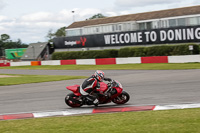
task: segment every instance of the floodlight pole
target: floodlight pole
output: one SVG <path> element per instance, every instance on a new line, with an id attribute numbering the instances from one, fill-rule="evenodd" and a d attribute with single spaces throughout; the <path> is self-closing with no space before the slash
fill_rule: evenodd
<path id="1" fill-rule="evenodd" d="M 73 17 L 73 22 L 75 22 L 75 16 L 74 15 L 75 11 L 72 11 Z"/>

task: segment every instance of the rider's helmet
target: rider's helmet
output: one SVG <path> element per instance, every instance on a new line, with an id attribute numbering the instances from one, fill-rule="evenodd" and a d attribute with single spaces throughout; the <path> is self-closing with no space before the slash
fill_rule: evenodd
<path id="1" fill-rule="evenodd" d="M 99 81 L 102 81 L 104 78 L 104 72 L 99 70 L 97 70 L 94 74 L 95 78 Z"/>

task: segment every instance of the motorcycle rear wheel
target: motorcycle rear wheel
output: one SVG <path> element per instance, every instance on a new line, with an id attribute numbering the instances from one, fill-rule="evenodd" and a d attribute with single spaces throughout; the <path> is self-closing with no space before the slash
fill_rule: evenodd
<path id="1" fill-rule="evenodd" d="M 127 92 L 123 91 L 120 95 L 112 100 L 112 102 L 116 103 L 117 104 L 124 104 L 128 102 L 130 98 L 129 94 Z"/>
<path id="2" fill-rule="evenodd" d="M 80 103 L 74 101 L 78 100 L 79 96 L 74 95 L 74 93 L 72 93 L 68 94 L 65 98 L 65 103 L 69 106 L 74 108 L 75 107 L 80 107 L 84 104 Z M 73 101 L 69 99 L 75 99 Z"/>

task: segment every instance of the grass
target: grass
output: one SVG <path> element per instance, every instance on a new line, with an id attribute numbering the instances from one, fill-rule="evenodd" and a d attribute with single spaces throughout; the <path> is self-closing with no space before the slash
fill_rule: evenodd
<path id="1" fill-rule="evenodd" d="M 0 86 L 12 85 L 23 84 L 32 83 L 47 82 L 53 81 L 68 80 L 76 79 L 87 78 L 84 76 L 69 76 L 53 75 L 23 75 L 9 74 L 13 76 L 19 76 L 17 77 L 12 77 L 0 78 Z M 1 74 L 4 75 L 6 74 Z M 8 75 L 7 73 L 6 75 Z"/>
<path id="2" fill-rule="evenodd" d="M 171 70 L 188 69 L 200 69 L 200 63 L 157 63 L 153 64 L 126 64 L 108 65 L 67 65 L 49 66 L 51 65 L 45 66 L 22 66 L 4 67 L 0 67 L 0 69 L 32 69 L 49 70 L 98 70 L 96 69 L 105 70 Z"/>
<path id="3" fill-rule="evenodd" d="M 0 121 L 0 133 L 20 133 L 24 132 L 31 133 L 56 133 L 54 132 L 61 133 L 200 133 L 200 109 L 185 109 L 183 110 L 177 110 L 157 111 L 135 112 L 131 112 L 108 114 L 100 114 L 80 116 L 55 117 L 32 119 L 18 120 Z"/>

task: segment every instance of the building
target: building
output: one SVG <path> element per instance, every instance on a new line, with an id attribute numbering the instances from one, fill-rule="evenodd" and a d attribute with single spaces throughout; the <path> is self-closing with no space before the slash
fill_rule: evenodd
<path id="1" fill-rule="evenodd" d="M 37 61 L 48 60 L 52 57 L 50 57 L 51 55 L 54 51 L 48 42 L 37 42 L 39 43 L 35 43 L 29 44 L 28 48 L 27 48 L 25 53 L 22 55 L 21 60 L 24 61 Z"/>
<path id="2" fill-rule="evenodd" d="M 200 42 L 200 5 L 198 6 L 186 7 L 180 8 L 157 11 L 126 15 L 90 20 L 75 22 L 66 28 L 66 37 L 56 38 L 53 40 L 56 51 L 69 50 L 67 51 L 84 50 L 102 49 L 111 48 L 120 48 L 126 46 L 145 45 L 160 44 L 175 43 Z"/>

